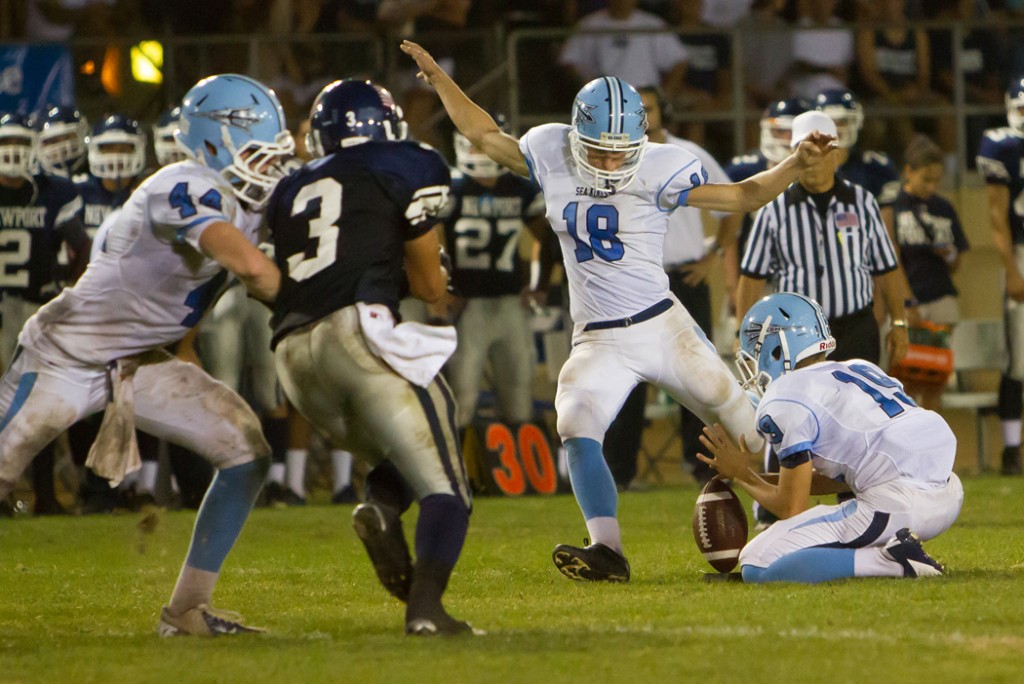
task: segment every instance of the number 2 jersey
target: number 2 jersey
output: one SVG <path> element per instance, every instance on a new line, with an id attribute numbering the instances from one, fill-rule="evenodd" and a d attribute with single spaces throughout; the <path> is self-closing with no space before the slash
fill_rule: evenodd
<path id="1" fill-rule="evenodd" d="M 648 143 L 636 177 L 623 191 L 615 192 L 595 189 L 584 183 L 576 172 L 568 141 L 570 126 L 562 124 L 547 124 L 530 129 L 520 140 L 520 148 L 526 158 L 533 177 L 542 188 L 548 220 L 559 239 L 569 285 L 572 320 L 577 324 L 624 318 L 645 310 L 670 295 L 662 258 L 669 214 L 678 207 L 685 206 L 689 191 L 707 181 L 707 174 L 696 156 L 678 146 Z"/>
<path id="2" fill-rule="evenodd" d="M 956 438 L 944 420 L 936 413 L 919 407 L 903 393 L 902 385 L 875 365 L 863 360 L 817 363 L 781 376 L 770 384 L 758 406 L 756 418 L 758 430 L 771 445 L 783 467 L 800 465 L 809 451 L 814 470 L 827 477 L 844 482 L 856 493 L 897 479 L 911 482 L 926 489 L 945 485 L 952 470 L 956 449 Z"/>
<path id="3" fill-rule="evenodd" d="M 1009 191 L 1008 219 L 1013 245 L 1024 244 L 1024 132 L 1008 127 L 986 130 L 981 140 L 976 160 L 978 169 L 987 183 L 1007 186 Z"/>
<path id="4" fill-rule="evenodd" d="M 218 220 L 235 225 L 253 245 L 257 243 L 261 216 L 245 209 L 237 200 L 226 180 L 217 172 L 191 160 L 164 167 L 145 181 L 128 199 L 107 234 L 104 247 L 75 285 L 45 306 L 27 323 L 18 342 L 45 356 L 53 355 L 58 359 L 71 358 L 88 365 L 104 365 L 113 360 L 177 342 L 201 319 L 203 313 L 219 294 L 228 274 L 218 262 L 201 254 L 198 240 L 205 229 Z"/>
<path id="5" fill-rule="evenodd" d="M 88 239 L 81 221 L 82 201 L 71 182 L 62 178 L 40 174 L 18 188 L 0 187 L 0 293 L 8 293 L 33 303 L 41 303 L 52 297 L 57 288 L 58 272 L 58 258 L 63 243 L 77 252 L 88 249 Z"/>
<path id="6" fill-rule="evenodd" d="M 398 305 L 408 288 L 404 270 L 404 242 L 423 236 L 438 223 L 437 216 L 448 201 L 450 174 L 446 161 L 432 148 L 410 141 L 370 141 L 337 150 L 281 180 L 271 197 L 266 216 L 273 240 L 276 260 L 283 276 L 281 291 L 274 305 L 272 346 L 291 331 L 358 302 L 387 305 L 398 319 Z"/>

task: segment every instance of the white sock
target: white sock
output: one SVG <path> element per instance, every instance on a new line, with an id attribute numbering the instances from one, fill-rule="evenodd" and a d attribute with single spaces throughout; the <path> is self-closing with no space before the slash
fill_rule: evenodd
<path id="1" fill-rule="evenodd" d="M 271 482 L 279 484 L 283 484 L 285 479 L 285 463 L 272 463 L 269 470 L 268 478 L 268 482 Z"/>
<path id="2" fill-rule="evenodd" d="M 155 491 L 159 465 L 159 461 L 143 461 L 139 475 L 139 491 L 151 494 Z"/>
<path id="3" fill-rule="evenodd" d="M 344 450 L 335 449 L 331 451 L 331 456 L 333 472 L 333 492 L 338 492 L 351 484 L 352 453 Z"/>
<path id="4" fill-rule="evenodd" d="M 125 491 L 134 487 L 139 482 L 139 471 L 134 471 L 134 472 L 127 474 L 118 486 L 118 491 Z"/>
<path id="5" fill-rule="evenodd" d="M 859 577 L 903 577 L 903 567 L 899 562 L 887 558 L 883 553 L 882 546 L 856 548 L 854 556 L 854 576 Z"/>
<path id="6" fill-rule="evenodd" d="M 179 616 L 188 610 L 199 605 L 209 605 L 219 573 L 201 570 L 185 564 L 182 568 L 168 605 L 168 608 L 172 615 Z"/>
<path id="7" fill-rule="evenodd" d="M 560 479 L 564 481 L 568 481 L 569 477 L 568 458 L 567 453 L 564 447 L 559 447 L 557 457 L 557 468 Z"/>
<path id="8" fill-rule="evenodd" d="M 608 516 L 597 516 L 586 521 L 587 528 L 591 539 L 591 543 L 601 543 L 622 554 L 623 553 L 622 546 L 620 529 L 617 518 Z"/>
<path id="9" fill-rule="evenodd" d="M 176 477 L 172 473 L 170 480 L 171 490 L 174 495 L 180 494 L 180 489 Z"/>
<path id="10" fill-rule="evenodd" d="M 1003 420 L 1001 423 L 1004 445 L 1007 447 L 1018 447 L 1021 443 L 1021 438 L 1022 420 Z"/>
<path id="11" fill-rule="evenodd" d="M 289 449 L 286 453 L 287 475 L 288 486 L 293 492 L 301 497 L 306 497 L 304 484 L 306 467 L 306 463 L 308 452 L 303 449 Z"/>

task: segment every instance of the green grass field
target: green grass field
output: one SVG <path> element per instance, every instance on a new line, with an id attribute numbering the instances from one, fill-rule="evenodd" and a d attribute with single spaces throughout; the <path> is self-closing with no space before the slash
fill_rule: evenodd
<path id="1" fill-rule="evenodd" d="M 950 568 L 949 576 L 928 580 L 856 580 L 813 587 L 702 582 L 707 567 L 693 545 L 690 516 L 697 489 L 693 485 L 622 495 L 620 507 L 634 578 L 630 585 L 586 585 L 563 579 L 549 561 L 554 543 L 580 541 L 584 529 L 573 498 L 478 499 L 467 545 L 447 596 L 450 612 L 489 631 L 487 637 L 413 640 L 402 635 L 402 607 L 379 586 L 350 525 L 351 506 L 255 511 L 226 565 L 216 598 L 218 606 L 243 612 L 250 622 L 269 628 L 267 635 L 209 640 L 156 638 L 154 630 L 160 606 L 168 596 L 186 549 L 193 513 L 163 513 L 154 532 L 139 532 L 140 516 L 0 520 L 0 681 L 4 683 L 287 682 L 623 682 L 1021 682 L 1024 670 L 1024 478 L 982 477 L 966 480 L 966 504 L 958 524 L 926 547 Z"/>

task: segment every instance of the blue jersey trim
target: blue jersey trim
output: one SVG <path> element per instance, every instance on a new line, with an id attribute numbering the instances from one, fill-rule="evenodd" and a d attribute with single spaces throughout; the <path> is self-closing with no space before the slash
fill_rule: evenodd
<path id="1" fill-rule="evenodd" d="M 816 524 L 838 522 L 851 516 L 857 511 L 857 500 L 853 499 L 841 505 L 839 509 L 825 515 L 813 518 L 792 528 L 791 531 L 799 529 Z"/>
<path id="2" fill-rule="evenodd" d="M 696 163 L 699 163 L 699 159 L 694 158 L 690 163 L 676 171 L 657 192 L 655 198 L 655 205 L 657 210 L 663 213 L 668 213 L 675 209 L 661 209 L 660 198 L 663 192 L 674 179 L 677 176 L 685 171 Z M 676 204 L 676 206 L 686 206 L 685 202 L 689 194 L 693 187 L 681 192 Z"/>
<path id="3" fill-rule="evenodd" d="M 816 443 L 820 435 L 820 423 L 814 411 L 807 405 L 799 401 L 786 398 L 775 398 L 762 405 L 766 407 L 774 402 L 779 402 L 792 403 L 800 406 L 806 409 L 814 419 L 816 428 L 816 433 L 810 443 Z M 790 448 L 785 451 L 790 452 L 792 448 Z"/>
<path id="4" fill-rule="evenodd" d="M 783 461 L 795 457 L 802 452 L 807 452 L 808 456 L 806 460 L 800 460 L 787 467 L 794 467 L 810 460 L 811 447 L 814 445 L 809 441 L 805 441 L 793 445 L 785 449 L 778 453 L 778 458 L 781 466 Z"/>

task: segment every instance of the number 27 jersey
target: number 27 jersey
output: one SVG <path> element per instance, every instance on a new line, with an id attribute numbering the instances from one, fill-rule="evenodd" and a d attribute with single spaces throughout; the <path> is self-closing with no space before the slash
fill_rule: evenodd
<path id="1" fill-rule="evenodd" d="M 548 220 L 559 239 L 569 285 L 572 320 L 577 324 L 628 317 L 650 307 L 668 296 L 668 279 L 663 266 L 664 243 L 671 211 L 685 205 L 689 191 L 707 181 L 707 174 L 696 156 L 678 146 L 648 143 L 636 177 L 624 190 L 615 193 L 594 189 L 582 181 L 572 159 L 568 139 L 572 127 L 562 124 L 547 124 L 530 129 L 520 141 L 520 147 L 544 195 Z"/>

